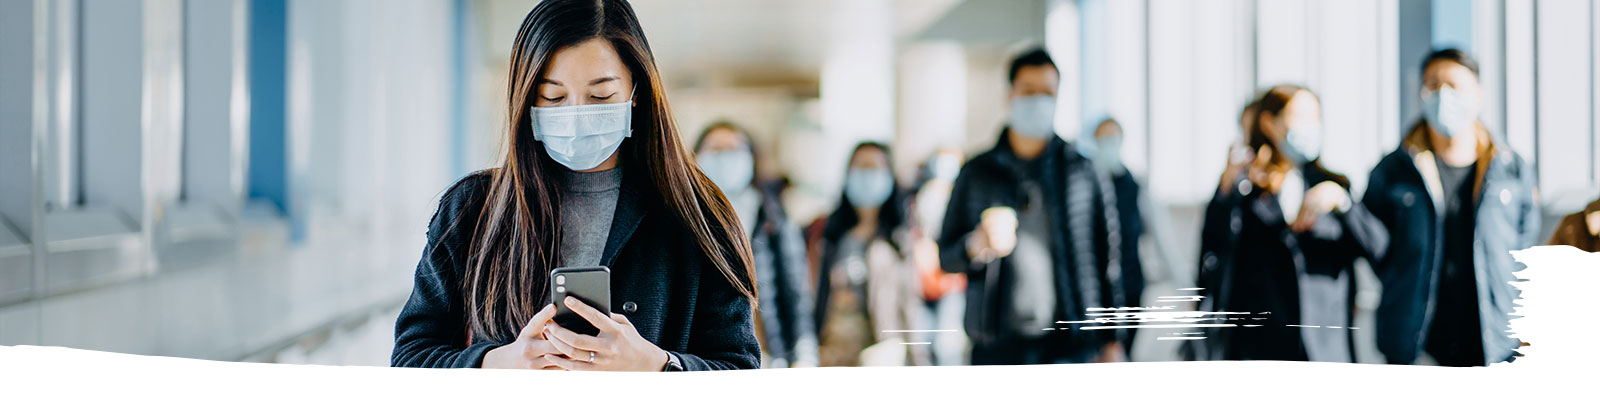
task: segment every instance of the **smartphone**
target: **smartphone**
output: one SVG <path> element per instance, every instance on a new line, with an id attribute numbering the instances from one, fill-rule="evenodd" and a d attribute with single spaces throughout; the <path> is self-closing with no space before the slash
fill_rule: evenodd
<path id="1" fill-rule="evenodd" d="M 564 301 L 569 296 L 573 297 L 609 316 L 611 294 L 610 287 L 609 268 L 602 266 L 590 267 L 562 267 L 551 270 L 550 281 L 551 298 L 556 308 L 556 314 L 552 320 L 561 327 L 586 335 L 597 335 L 598 329 L 580 315 L 566 307 Z"/>

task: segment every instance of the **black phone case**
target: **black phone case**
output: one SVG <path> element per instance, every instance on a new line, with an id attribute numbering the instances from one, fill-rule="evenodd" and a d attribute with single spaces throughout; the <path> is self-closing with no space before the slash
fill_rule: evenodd
<path id="1" fill-rule="evenodd" d="M 586 335 L 594 335 L 598 333 L 598 329 L 580 315 L 567 308 L 564 303 L 566 297 L 571 296 L 598 310 L 605 315 L 610 315 L 610 293 L 609 268 L 602 266 L 592 267 L 563 267 L 552 270 L 550 274 L 550 296 L 556 308 L 556 314 L 552 320 L 561 327 Z"/>

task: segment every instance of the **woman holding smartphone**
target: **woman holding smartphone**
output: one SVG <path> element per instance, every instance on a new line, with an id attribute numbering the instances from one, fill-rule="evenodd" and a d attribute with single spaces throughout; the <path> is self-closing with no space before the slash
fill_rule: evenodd
<path id="1" fill-rule="evenodd" d="M 508 82 L 508 149 L 500 166 L 468 176 L 447 190 L 430 224 L 427 244 L 416 272 L 414 291 L 398 318 L 392 366 L 429 367 L 658 371 L 757 368 L 760 348 L 753 332 L 751 304 L 755 296 L 750 245 L 727 199 L 697 167 L 679 138 L 654 59 L 632 8 L 623 0 L 545 0 L 526 15 L 513 45 Z M 553 322 L 549 273 L 557 267 L 607 266 L 610 270 L 610 316 L 571 297 L 564 305 L 599 329 L 596 335 L 580 334 Z"/>

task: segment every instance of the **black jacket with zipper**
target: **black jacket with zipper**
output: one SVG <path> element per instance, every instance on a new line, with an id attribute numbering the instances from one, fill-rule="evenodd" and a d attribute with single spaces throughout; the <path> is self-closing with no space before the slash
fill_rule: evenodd
<path id="1" fill-rule="evenodd" d="M 1121 256 L 1120 260 L 1124 274 L 1120 277 L 1123 303 L 1123 307 L 1139 307 L 1143 306 L 1142 297 L 1145 286 L 1144 269 L 1140 254 L 1140 238 L 1145 234 L 1144 213 L 1140 206 L 1142 189 L 1139 183 L 1128 170 L 1125 169 L 1111 173 L 1110 179 L 1115 190 L 1118 222 L 1121 227 Z M 1130 333 L 1119 338 L 1126 356 L 1131 359 L 1134 341 Z"/>
<path id="2" fill-rule="evenodd" d="M 750 302 L 712 265 L 689 232 L 653 193 L 647 178 L 627 171 L 601 261 L 611 269 L 612 311 L 625 315 L 643 338 L 678 357 L 686 370 L 758 369 L 760 347 L 755 337 Z M 391 365 L 400 367 L 479 368 L 487 351 L 505 344 L 475 333 L 469 343 L 462 278 L 469 267 L 467 259 L 474 227 L 490 186 L 490 173 L 482 170 L 463 179 L 447 190 L 429 226 L 426 248 L 416 270 L 414 290 L 398 317 Z M 547 298 L 544 294 L 531 293 L 526 295 Z"/>
<path id="3" fill-rule="evenodd" d="M 1302 328 L 1288 325 L 1301 325 L 1301 302 L 1338 302 L 1351 312 L 1355 294 L 1354 264 L 1357 258 L 1378 259 L 1386 249 L 1390 238 L 1382 223 L 1357 202 L 1343 212 L 1332 212 L 1317 219 L 1310 231 L 1296 233 L 1291 230 L 1275 195 L 1249 184 L 1247 180 L 1235 190 L 1219 191 L 1208 206 L 1202 229 L 1201 263 L 1204 267 L 1200 284 L 1212 298 L 1201 303 L 1200 312 L 1246 312 L 1250 314 L 1221 314 L 1219 322 L 1238 326 L 1208 329 L 1204 359 L 1237 360 L 1277 360 L 1308 361 L 1308 355 L 1301 336 Z M 1300 276 L 1313 274 L 1334 278 L 1346 274 L 1344 292 L 1329 298 L 1310 298 L 1299 291 Z M 1302 170 L 1306 191 L 1323 182 L 1336 182 L 1348 191 L 1349 187 L 1321 168 L 1309 165 Z M 1350 360 L 1354 360 L 1354 342 L 1350 330 L 1344 329 L 1344 336 Z M 1353 313 L 1346 313 L 1346 321 L 1354 321 Z"/>
<path id="4" fill-rule="evenodd" d="M 764 329 L 766 352 L 775 361 L 816 363 L 818 358 L 818 341 L 813 322 L 813 304 L 814 292 L 810 284 L 804 239 L 798 227 L 790 221 L 773 193 L 763 191 L 761 203 L 754 226 L 750 227 L 752 252 L 760 291 L 761 318 Z"/>
<path id="5" fill-rule="evenodd" d="M 1038 177 L 1051 227 L 1049 247 L 1057 296 L 1055 308 L 1057 321 L 1087 320 L 1085 307 L 1114 307 L 1127 305 L 1120 276 L 1129 276 L 1118 261 L 1121 251 L 1106 251 L 1120 246 L 1120 228 L 1116 226 L 1115 193 L 1107 176 L 1096 171 L 1090 162 L 1059 137 L 1052 136 L 1041 157 L 1043 176 Z M 978 224 L 985 209 L 998 206 L 1020 209 L 1027 198 L 1022 187 L 1024 162 L 1009 148 L 1009 128 L 1003 129 L 994 148 L 971 159 L 962 167 L 955 181 L 939 241 L 941 268 L 947 272 L 965 274 L 968 280 L 965 326 L 975 352 L 1013 340 L 1015 335 L 1009 327 L 1002 326 L 1010 300 L 1009 274 L 1014 267 L 1009 257 L 1000 259 L 990 265 L 976 263 L 968 256 L 965 243 Z M 1087 353 L 1121 337 L 1122 332 L 1109 333 L 1105 330 L 1079 330 L 1084 324 L 1058 324 L 1045 338 L 1062 354 L 1073 355 Z"/>

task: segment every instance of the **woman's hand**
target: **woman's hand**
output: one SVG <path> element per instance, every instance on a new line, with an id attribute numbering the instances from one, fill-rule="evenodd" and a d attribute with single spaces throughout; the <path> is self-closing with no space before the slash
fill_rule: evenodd
<path id="1" fill-rule="evenodd" d="M 1273 167 L 1272 160 L 1273 151 L 1267 146 L 1261 146 L 1252 160 L 1247 172 L 1247 179 L 1251 181 L 1252 185 L 1258 188 L 1275 188 L 1281 183 L 1285 176 L 1284 172 Z"/>
<path id="2" fill-rule="evenodd" d="M 486 353 L 482 362 L 482 368 L 522 369 L 560 369 L 548 360 L 547 355 L 556 354 L 556 348 L 545 338 L 544 329 L 549 323 L 555 312 L 554 305 L 548 305 L 533 316 L 525 327 L 521 329 L 515 341 L 509 344 L 495 348 Z"/>
<path id="3" fill-rule="evenodd" d="M 1245 174 L 1254 163 L 1255 158 L 1252 152 L 1243 144 L 1230 145 L 1228 163 L 1225 169 L 1219 184 L 1219 189 L 1225 194 L 1229 194 L 1235 189 L 1237 185 L 1235 181 L 1240 175 Z"/>
<path id="4" fill-rule="evenodd" d="M 596 336 L 579 334 L 555 324 L 547 324 L 544 333 L 558 353 L 543 355 L 547 361 L 563 369 L 572 370 L 645 371 L 661 371 L 668 361 L 668 353 L 640 336 L 636 329 L 626 317 L 620 314 L 608 316 L 572 297 L 566 297 L 564 305 L 598 328 L 599 332 Z"/>
<path id="5" fill-rule="evenodd" d="M 1352 201 L 1345 189 L 1332 181 L 1325 181 L 1314 186 L 1306 192 L 1300 211 L 1291 227 L 1294 232 L 1304 232 L 1310 230 L 1321 216 L 1341 208 L 1349 207 Z"/>

